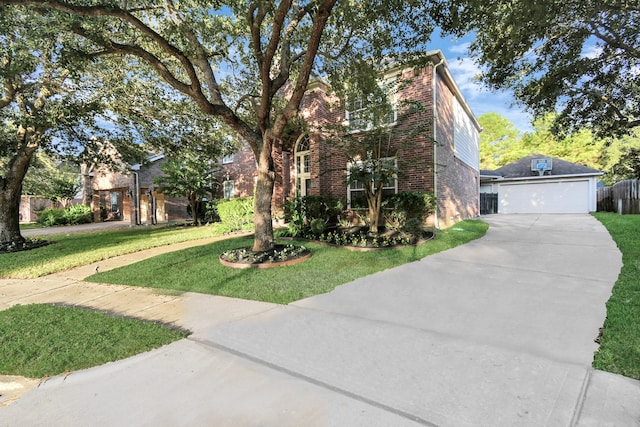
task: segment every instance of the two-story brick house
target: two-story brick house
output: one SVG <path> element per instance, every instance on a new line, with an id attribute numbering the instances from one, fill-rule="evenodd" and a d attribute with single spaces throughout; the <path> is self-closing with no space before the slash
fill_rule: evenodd
<path id="1" fill-rule="evenodd" d="M 400 111 L 395 111 L 387 125 L 394 128 L 391 144 L 404 144 L 399 161 L 411 160 L 409 167 L 392 182 L 386 183 L 384 191 L 391 193 L 410 191 L 432 192 L 436 195 L 437 203 L 436 225 L 442 228 L 462 219 L 476 217 L 479 213 L 479 134 L 481 128 L 455 82 L 441 51 L 428 52 L 429 62 L 421 68 L 396 66 L 384 72 L 384 80 L 401 79 L 404 83 L 394 95 L 393 105 L 400 106 L 405 100 L 420 103 L 423 107 L 401 122 L 397 121 Z M 300 116 L 306 123 L 308 131 L 294 136 L 292 140 L 284 143 L 282 149 L 274 154 L 274 161 L 277 172 L 273 203 L 275 208 L 282 206 L 287 198 L 296 195 L 322 195 L 343 199 L 349 204 L 362 194 L 362 188 L 346 185 L 348 165 L 344 155 L 332 144 L 323 130 L 330 124 L 344 124 L 353 132 L 363 132 L 357 102 L 341 102 L 326 83 L 317 80 L 310 83 L 302 103 Z M 251 151 L 245 146 L 233 156 L 224 159 L 222 177 L 225 198 L 252 195 L 256 165 Z M 424 130 L 409 141 L 402 137 L 404 130 L 421 123 Z"/>

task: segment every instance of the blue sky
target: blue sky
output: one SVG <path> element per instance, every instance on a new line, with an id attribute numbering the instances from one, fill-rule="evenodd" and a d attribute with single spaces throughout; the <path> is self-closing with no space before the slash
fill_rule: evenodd
<path id="1" fill-rule="evenodd" d="M 444 38 L 435 32 L 432 38 L 432 49 L 439 49 L 443 51 L 454 79 L 474 113 L 476 117 L 489 112 L 495 112 L 507 118 L 515 124 L 516 129 L 525 132 L 531 130 L 531 115 L 525 112 L 522 106 L 514 104 L 514 99 L 511 93 L 507 91 L 496 92 L 490 91 L 474 80 L 480 70 L 469 55 L 467 48 L 472 40 L 472 36 L 458 39 Z"/>

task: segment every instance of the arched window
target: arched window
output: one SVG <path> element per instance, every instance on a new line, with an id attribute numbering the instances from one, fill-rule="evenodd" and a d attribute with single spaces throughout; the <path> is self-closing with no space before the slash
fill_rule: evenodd
<path id="1" fill-rule="evenodd" d="M 296 194 L 301 197 L 306 196 L 311 186 L 310 159 L 311 152 L 310 151 L 310 140 L 308 136 L 303 136 L 299 141 L 296 147 L 295 156 L 295 169 L 296 175 L 295 179 L 296 185 Z"/>

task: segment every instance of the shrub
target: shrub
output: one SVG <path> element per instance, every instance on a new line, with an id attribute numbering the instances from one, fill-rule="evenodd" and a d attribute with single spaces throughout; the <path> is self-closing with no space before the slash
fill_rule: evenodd
<path id="1" fill-rule="evenodd" d="M 210 200 L 203 203 L 204 207 L 203 222 L 213 223 L 221 221 L 220 217 L 218 213 L 217 206 L 218 200 Z"/>
<path id="2" fill-rule="evenodd" d="M 245 197 L 241 198 L 223 199 L 217 201 L 216 206 L 220 221 L 231 231 L 240 230 L 245 226 L 253 223 L 254 214 L 253 203 L 253 197 Z"/>
<path id="3" fill-rule="evenodd" d="M 408 220 L 415 218 L 422 223 L 428 215 L 435 210 L 436 199 L 432 193 L 424 192 L 401 192 L 388 198 L 385 203 L 385 207 L 388 211 L 385 215 L 385 221 L 387 225 L 392 228 L 399 229 L 405 227 Z"/>
<path id="4" fill-rule="evenodd" d="M 91 223 L 93 219 L 93 215 L 90 207 L 85 205 L 73 205 L 66 208 L 64 213 L 68 224 L 80 224 Z"/>
<path id="5" fill-rule="evenodd" d="M 302 198 L 298 197 L 289 198 L 285 204 L 285 219 L 289 225 L 289 233 L 291 237 L 300 237 L 305 233 L 306 227 Z"/>
<path id="6" fill-rule="evenodd" d="M 67 220 L 65 210 L 56 208 L 51 208 L 39 212 L 36 222 L 46 227 L 57 225 L 63 225 L 67 223 Z"/>
<path id="7" fill-rule="evenodd" d="M 327 220 L 323 218 L 316 218 L 311 221 L 310 225 L 311 231 L 314 235 L 318 236 L 322 234 L 323 233 L 325 229 L 327 224 Z"/>

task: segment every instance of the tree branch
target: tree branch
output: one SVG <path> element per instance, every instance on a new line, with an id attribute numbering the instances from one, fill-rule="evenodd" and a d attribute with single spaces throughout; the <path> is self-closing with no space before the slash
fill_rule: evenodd
<path id="1" fill-rule="evenodd" d="M 108 6 L 84 6 L 72 5 L 61 1 L 51 0 L 0 0 L 0 5 L 22 5 L 29 4 L 48 9 L 52 9 L 80 16 L 97 17 L 108 17 L 117 18 L 131 25 L 153 41 L 161 50 L 173 57 L 182 65 L 190 81 L 190 85 L 194 91 L 201 92 L 201 86 L 195 69 L 189 58 L 155 31 L 129 12 L 118 7 Z"/>
<path id="2" fill-rule="evenodd" d="M 592 21 L 588 23 L 588 24 L 591 29 L 591 33 L 598 38 L 612 47 L 623 50 L 627 52 L 632 56 L 640 59 L 640 50 L 637 48 L 621 42 L 619 36 L 608 26 L 601 22 L 597 24 Z M 598 27 L 599 25 L 607 30 L 611 35 L 604 34 Z"/>
<path id="3" fill-rule="evenodd" d="M 173 4 L 173 0 L 167 0 L 166 7 L 169 15 L 176 25 L 180 26 L 189 41 L 196 49 L 196 55 L 195 62 L 203 73 L 206 80 L 211 102 L 218 105 L 224 104 L 221 96 L 218 83 L 208 60 L 208 55 L 204 48 L 197 37 L 192 30 L 183 24 L 184 24 Z"/>

